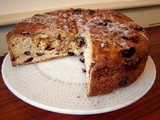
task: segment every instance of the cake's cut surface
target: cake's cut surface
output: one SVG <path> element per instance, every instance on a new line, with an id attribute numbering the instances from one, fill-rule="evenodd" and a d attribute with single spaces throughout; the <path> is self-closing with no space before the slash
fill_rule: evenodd
<path id="1" fill-rule="evenodd" d="M 60 57 L 75 55 L 82 55 L 84 51 L 84 54 L 88 87 L 88 95 L 93 96 L 108 93 L 112 91 L 116 88 L 126 86 L 130 84 L 136 80 L 140 76 L 143 71 L 148 57 L 149 51 L 149 42 L 144 29 L 138 25 L 132 20 L 124 15 L 116 11 L 100 10 L 68 9 L 70 10 L 58 10 L 42 14 L 38 14 L 30 18 L 24 20 L 20 22 L 8 33 L 7 37 L 8 45 L 10 52 L 12 62 L 13 66 L 21 64 L 27 64 L 39 62 L 55 58 Z"/>

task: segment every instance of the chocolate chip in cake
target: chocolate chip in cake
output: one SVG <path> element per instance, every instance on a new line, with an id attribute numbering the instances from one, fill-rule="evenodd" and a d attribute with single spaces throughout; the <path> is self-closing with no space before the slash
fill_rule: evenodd
<path id="1" fill-rule="evenodd" d="M 93 15 L 95 12 L 95 10 L 90 10 L 89 8 L 88 13 L 89 11 L 89 15 Z"/>
<path id="2" fill-rule="evenodd" d="M 123 87 L 127 85 L 128 77 L 126 77 L 122 78 L 119 82 L 119 86 L 122 86 Z"/>
<path id="3" fill-rule="evenodd" d="M 28 58 L 26 61 L 23 62 L 31 62 L 33 59 L 33 57 Z"/>
<path id="4" fill-rule="evenodd" d="M 84 58 L 79 58 L 79 59 L 82 63 L 86 63 L 85 62 Z"/>
<path id="5" fill-rule="evenodd" d="M 57 37 L 58 40 L 61 40 L 61 36 L 60 33 Z"/>
<path id="6" fill-rule="evenodd" d="M 107 19 L 103 20 L 103 21 L 98 24 L 102 26 L 107 26 L 109 24 L 107 23 L 112 23 L 112 21 L 108 19 Z"/>
<path id="7" fill-rule="evenodd" d="M 38 56 L 41 56 L 45 54 L 40 52 L 35 54 Z"/>
<path id="8" fill-rule="evenodd" d="M 25 51 L 24 54 L 26 55 L 30 55 L 32 53 L 29 51 Z"/>
<path id="9" fill-rule="evenodd" d="M 70 56 L 74 56 L 75 55 L 74 52 L 68 52 L 69 57 Z"/>
<path id="10" fill-rule="evenodd" d="M 122 50 L 121 52 L 120 50 L 121 55 L 126 58 L 130 58 L 133 54 L 134 56 L 135 50 L 135 48 L 134 47 L 130 47 L 132 48 Z"/>
<path id="11" fill-rule="evenodd" d="M 75 14 L 77 14 L 78 15 L 83 13 L 83 10 L 81 9 L 74 9 Z"/>

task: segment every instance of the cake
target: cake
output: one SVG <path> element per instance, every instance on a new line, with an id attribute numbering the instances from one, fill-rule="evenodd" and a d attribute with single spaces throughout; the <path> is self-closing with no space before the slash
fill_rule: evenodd
<path id="1" fill-rule="evenodd" d="M 127 86 L 135 81 L 141 74 L 144 70 L 149 53 L 149 42 L 146 31 L 142 27 L 138 25 L 132 20 L 128 17 L 116 11 L 106 10 L 75 9 L 68 9 L 66 10 L 57 10 L 49 12 L 42 14 L 37 14 L 29 18 L 23 20 L 15 25 L 15 26 L 7 35 L 8 48 L 9 48 L 12 64 L 14 66 L 25 64 L 31 64 L 44 61 L 67 56 L 74 56 L 72 55 L 80 56 L 84 56 L 84 60 L 88 90 L 88 96 L 93 96 L 105 94 L 112 92 L 114 89 Z"/>

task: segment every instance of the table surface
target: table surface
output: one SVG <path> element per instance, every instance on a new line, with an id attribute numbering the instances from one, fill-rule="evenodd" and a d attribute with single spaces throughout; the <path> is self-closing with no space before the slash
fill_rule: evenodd
<path id="1" fill-rule="evenodd" d="M 150 54 L 154 61 L 156 66 L 157 74 L 155 82 L 151 89 L 146 95 L 136 102 L 128 106 L 112 112 L 94 115 L 69 115 L 56 113 L 43 110 L 32 106 L 24 102 L 11 93 L 6 86 L 3 81 L 2 77 L 2 73 L 0 71 L 0 120 L 14 120 L 12 119 L 21 120 L 31 120 L 29 119 L 40 120 L 38 119 L 45 120 L 91 120 L 102 119 L 115 120 L 113 119 L 120 120 L 125 120 L 129 119 L 129 120 L 133 119 L 156 120 L 160 120 L 160 26 L 155 27 L 147 28 L 146 29 L 150 38 L 151 47 L 151 51 Z M 4 57 L 0 57 L 0 70 L 3 61 Z"/>

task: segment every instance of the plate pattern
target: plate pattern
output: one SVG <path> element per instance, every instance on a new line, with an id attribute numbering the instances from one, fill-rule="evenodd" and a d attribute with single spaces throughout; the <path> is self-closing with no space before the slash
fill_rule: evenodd
<path id="1" fill-rule="evenodd" d="M 29 65 L 25 65 L 14 67 L 12 67 L 9 54 L 5 58 L 3 62 L 2 69 L 2 75 L 5 83 L 11 92 L 24 101 L 34 106 L 50 111 L 69 114 L 94 114 L 107 112 L 122 108 L 136 101 L 146 94 L 149 90 L 153 84 L 156 76 L 156 71 L 154 63 L 151 57 L 149 56 L 144 72 L 142 74 L 134 83 L 127 87 L 118 89 L 109 94 L 100 96 L 92 97 L 87 97 L 86 92 L 87 94 L 87 85 L 85 79 L 85 73 L 82 72 L 82 68 L 84 68 L 84 64 L 80 62 L 78 57 L 67 57 L 65 58 L 52 60 L 45 62 Z"/>

